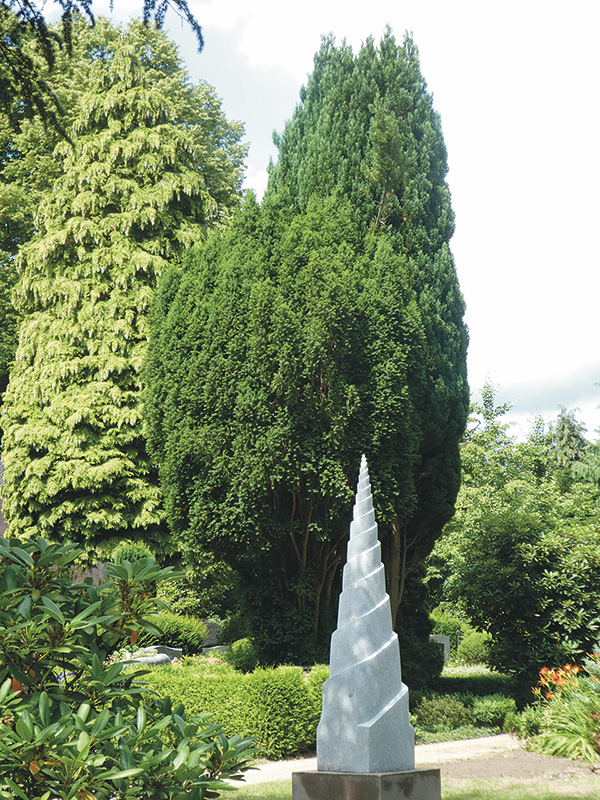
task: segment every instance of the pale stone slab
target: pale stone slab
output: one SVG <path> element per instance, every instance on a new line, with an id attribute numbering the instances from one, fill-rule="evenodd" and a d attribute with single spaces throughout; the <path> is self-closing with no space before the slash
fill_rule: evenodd
<path id="1" fill-rule="evenodd" d="M 154 665 L 170 664 L 175 658 L 182 658 L 182 648 L 172 648 L 160 645 L 156 645 L 144 648 L 143 654 L 128 660 L 122 663 L 132 663 Z"/>
<path id="2" fill-rule="evenodd" d="M 436 642 L 442 647 L 444 655 L 444 660 L 449 662 L 450 656 L 450 637 L 445 635 L 434 634 L 430 634 L 429 639 Z"/>

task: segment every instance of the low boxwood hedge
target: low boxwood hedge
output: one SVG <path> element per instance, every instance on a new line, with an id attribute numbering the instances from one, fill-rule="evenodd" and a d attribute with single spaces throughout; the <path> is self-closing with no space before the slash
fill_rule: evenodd
<path id="1" fill-rule="evenodd" d="M 183 667 L 177 668 L 166 666 L 152 669 L 144 678 L 149 683 L 149 689 L 162 697 L 168 696 L 184 704 L 187 715 L 206 712 L 211 713 L 213 721 L 222 724 L 227 736 L 239 735 L 255 737 L 257 749 L 262 756 L 275 759 L 291 756 L 316 747 L 316 728 L 320 714 L 322 683 L 327 677 L 327 668 L 318 667 L 307 674 L 300 667 L 281 667 L 256 670 L 252 673 L 241 673 L 226 664 L 202 666 L 200 660 L 189 659 Z"/>

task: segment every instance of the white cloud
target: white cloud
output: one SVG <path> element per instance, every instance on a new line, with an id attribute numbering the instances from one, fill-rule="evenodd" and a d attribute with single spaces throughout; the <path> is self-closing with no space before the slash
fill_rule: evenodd
<path id="1" fill-rule="evenodd" d="M 252 168 L 249 168 L 246 173 L 244 181 L 244 189 L 249 189 L 253 190 L 258 200 L 261 201 L 268 182 L 268 174 L 267 170 L 256 170 Z"/>

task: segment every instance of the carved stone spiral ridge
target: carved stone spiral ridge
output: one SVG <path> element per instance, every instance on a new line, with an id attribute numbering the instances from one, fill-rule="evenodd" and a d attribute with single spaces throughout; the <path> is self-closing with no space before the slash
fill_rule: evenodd
<path id="1" fill-rule="evenodd" d="M 389 598 L 385 589 L 385 578 L 366 457 L 362 455 L 360 470 L 338 610 L 338 626 L 331 639 L 330 674 L 323 688 L 323 710 L 317 733 L 317 767 L 319 771 L 365 773 L 379 773 L 414 769 L 414 731 L 409 721 L 408 689 L 402 682 L 398 638 L 393 630 Z"/>

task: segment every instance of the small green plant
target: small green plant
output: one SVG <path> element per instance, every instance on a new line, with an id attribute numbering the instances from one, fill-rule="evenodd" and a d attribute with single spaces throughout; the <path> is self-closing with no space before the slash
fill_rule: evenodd
<path id="1" fill-rule="evenodd" d="M 113 564 L 120 564 L 124 561 L 134 562 L 142 558 L 154 557 L 152 551 L 143 542 L 127 540 L 122 542 L 114 548 L 110 557 Z"/>
<path id="2" fill-rule="evenodd" d="M 517 712 L 510 712 L 506 716 L 503 729 L 505 733 L 509 733 L 522 739 L 530 739 L 540 733 L 542 724 L 543 709 L 541 705 L 533 705 L 525 708 L 521 713 Z"/>
<path id="3" fill-rule="evenodd" d="M 424 698 L 415 710 L 415 717 L 419 726 L 426 730 L 433 731 L 447 731 L 472 724 L 473 718 L 471 710 L 456 697 L 446 696 L 437 696 L 430 699 Z"/>
<path id="4" fill-rule="evenodd" d="M 487 664 L 489 660 L 490 646 L 491 638 L 488 633 L 480 632 L 474 632 L 467 635 L 461 642 L 458 648 L 457 654 L 457 658 L 467 664 Z"/>
<path id="5" fill-rule="evenodd" d="M 503 729 L 507 715 L 516 713 L 516 702 L 511 698 L 510 699 L 498 694 L 494 695 L 473 699 L 472 709 L 473 719 L 477 725 Z"/>
<path id="6" fill-rule="evenodd" d="M 248 638 L 244 638 L 236 641 L 230 645 L 225 653 L 225 658 L 228 663 L 236 669 L 242 672 L 251 672 L 257 667 L 258 661 L 256 652 L 252 640 Z"/>
<path id="7" fill-rule="evenodd" d="M 238 640 L 251 637 L 251 630 L 246 616 L 243 611 L 237 611 L 225 618 L 221 623 L 221 628 L 219 636 L 219 643 L 223 645 L 230 644 Z"/>
<path id="8" fill-rule="evenodd" d="M 153 619 L 156 632 L 148 632 L 140 636 L 138 644 L 144 646 L 159 644 L 174 648 L 182 648 L 184 656 L 200 653 L 208 634 L 206 626 L 198 619 L 164 611 Z"/>

